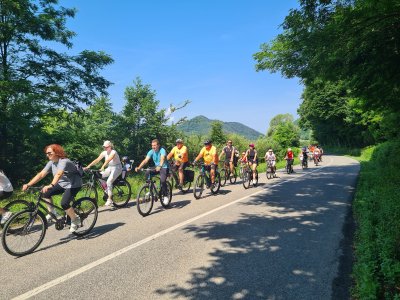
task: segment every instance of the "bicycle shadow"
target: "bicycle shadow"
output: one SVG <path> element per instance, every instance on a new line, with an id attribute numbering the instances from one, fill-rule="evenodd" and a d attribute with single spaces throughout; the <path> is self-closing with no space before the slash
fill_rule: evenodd
<path id="1" fill-rule="evenodd" d="M 126 223 L 121 222 L 117 222 L 117 223 L 110 224 L 110 223 L 98 226 L 95 226 L 92 231 L 88 234 L 84 236 L 75 238 L 78 240 L 86 240 L 96 238 L 103 235 L 104 234 L 116 229 L 121 226 L 125 225 Z"/>
<path id="2" fill-rule="evenodd" d="M 179 209 L 184 207 L 191 203 L 191 200 L 180 200 L 182 201 L 172 202 L 171 207 L 172 208 L 177 208 Z"/>

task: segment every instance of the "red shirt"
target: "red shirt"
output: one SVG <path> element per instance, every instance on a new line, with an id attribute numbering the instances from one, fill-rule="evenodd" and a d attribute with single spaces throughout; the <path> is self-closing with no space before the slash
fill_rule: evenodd
<path id="1" fill-rule="evenodd" d="M 294 157 L 294 153 L 292 151 L 288 151 L 287 154 L 287 158 L 289 159 L 293 159 Z"/>

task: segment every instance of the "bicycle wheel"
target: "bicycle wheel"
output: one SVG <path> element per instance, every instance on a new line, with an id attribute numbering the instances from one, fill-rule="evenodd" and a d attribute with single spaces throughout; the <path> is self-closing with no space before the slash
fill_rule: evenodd
<path id="1" fill-rule="evenodd" d="M 182 187 L 182 192 L 184 193 L 188 192 L 191 186 L 191 182 L 186 182 L 186 180 L 184 180 L 184 183 Z"/>
<path id="2" fill-rule="evenodd" d="M 273 172 L 271 168 L 272 167 L 267 167 L 267 174 L 266 172 L 267 178 L 268 180 L 273 178 Z"/>
<path id="3" fill-rule="evenodd" d="M 89 233 L 92 230 L 96 223 L 98 215 L 98 208 L 96 202 L 91 198 L 87 197 L 83 197 L 75 201 L 72 206 L 75 212 L 80 219 L 81 223 L 78 228 L 73 234 L 77 236 L 82 236 Z"/>
<path id="4" fill-rule="evenodd" d="M 10 212 L 13 214 L 14 214 L 20 211 L 29 209 L 31 205 L 31 203 L 25 200 L 19 199 L 9 202 L 3 209 L 4 209 L 8 212 Z M 4 226 L 6 222 L 4 219 L 4 223 L 0 223 L 0 228 L 4 227 Z M 12 215 L 11 215 L 6 219 L 10 219 Z M 0 216 L 0 220 L 1 220 L 3 216 Z"/>
<path id="5" fill-rule="evenodd" d="M 221 186 L 221 180 L 220 173 L 218 172 L 216 172 L 214 181 L 214 185 L 211 186 L 211 190 L 212 194 L 217 194 Z"/>
<path id="6" fill-rule="evenodd" d="M 83 184 L 81 190 L 78 194 L 78 196 L 84 197 L 88 197 L 94 199 L 97 204 L 98 200 L 98 193 L 95 184 L 87 183 L 85 184 Z"/>
<path id="7" fill-rule="evenodd" d="M 194 197 L 199 200 L 204 190 L 204 176 L 201 174 L 197 176 L 194 187 L 193 188 Z"/>
<path id="8" fill-rule="evenodd" d="M 41 243 L 46 233 L 46 219 L 42 212 L 34 212 L 31 210 L 25 210 L 18 212 L 10 218 L 4 227 L 2 235 L 2 245 L 6 252 L 14 256 L 23 256 L 33 252 Z"/>
<path id="9" fill-rule="evenodd" d="M 228 178 L 228 173 L 227 169 L 223 168 L 221 171 L 220 179 L 221 179 L 220 185 L 223 186 L 225 185 Z"/>
<path id="10" fill-rule="evenodd" d="M 119 181 L 113 184 L 113 191 L 112 189 L 113 197 L 113 205 L 119 208 L 126 206 L 129 201 L 131 197 L 131 187 L 129 183 L 129 182 L 124 179 L 120 179 Z"/>
<path id="11" fill-rule="evenodd" d="M 244 188 L 247 189 L 248 189 L 250 185 L 250 181 L 252 180 L 251 175 L 251 173 L 249 171 L 245 170 L 243 172 L 243 179 L 242 183 Z"/>
<path id="12" fill-rule="evenodd" d="M 151 211 L 153 206 L 154 201 L 154 197 L 149 185 L 147 184 L 143 186 L 142 187 L 138 194 L 136 203 L 139 214 L 143 216 L 144 217 L 148 215 Z"/>
<path id="13" fill-rule="evenodd" d="M 171 202 L 172 198 L 172 187 L 169 181 L 166 182 L 167 186 L 167 191 L 166 195 L 163 195 L 160 197 L 160 201 L 161 205 L 165 208 L 168 208 Z M 167 196 L 168 199 L 164 199 L 165 196 Z"/>
<path id="14" fill-rule="evenodd" d="M 230 173 L 230 175 L 229 179 L 231 184 L 235 184 L 237 180 L 237 171 L 235 167 L 233 169 L 233 173 Z"/>

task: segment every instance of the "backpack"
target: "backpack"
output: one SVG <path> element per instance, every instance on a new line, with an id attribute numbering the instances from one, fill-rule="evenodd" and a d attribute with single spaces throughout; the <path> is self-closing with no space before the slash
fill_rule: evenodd
<path id="1" fill-rule="evenodd" d="M 77 174 L 81 177 L 83 177 L 84 173 L 83 167 L 81 162 L 79 161 L 72 161 L 75 167 L 76 171 Z"/>

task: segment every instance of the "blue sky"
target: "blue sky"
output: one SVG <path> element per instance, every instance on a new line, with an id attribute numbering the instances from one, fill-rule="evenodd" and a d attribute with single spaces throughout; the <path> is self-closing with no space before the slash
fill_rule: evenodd
<path id="1" fill-rule="evenodd" d="M 299 105 L 302 88 L 297 79 L 283 79 L 281 75 L 255 71 L 255 62 L 251 56 L 259 50 L 260 45 L 271 40 L 282 30 L 279 26 L 291 8 L 299 7 L 297 1 L 293 0 L 280 1 L 276 0 L 169 0 L 138 1 L 118 0 L 61 0 L 60 4 L 66 7 L 75 7 L 78 11 L 76 17 L 68 21 L 67 26 L 78 34 L 73 40 L 74 46 L 71 52 L 77 52 L 85 49 L 106 51 L 116 62 L 102 71 L 102 75 L 115 84 L 109 90 L 114 110 L 119 113 L 125 103 L 124 96 L 125 87 L 132 86 L 134 78 L 140 77 L 145 84 L 149 84 L 156 92 L 161 108 L 167 108 L 171 104 L 178 105 L 187 99 L 191 101 L 190 105 L 172 115 L 176 120 L 184 116 L 190 118 L 200 115 L 224 121 L 240 122 L 265 134 L 271 118 L 280 113 L 292 113 L 296 118 L 296 111 Z"/>

